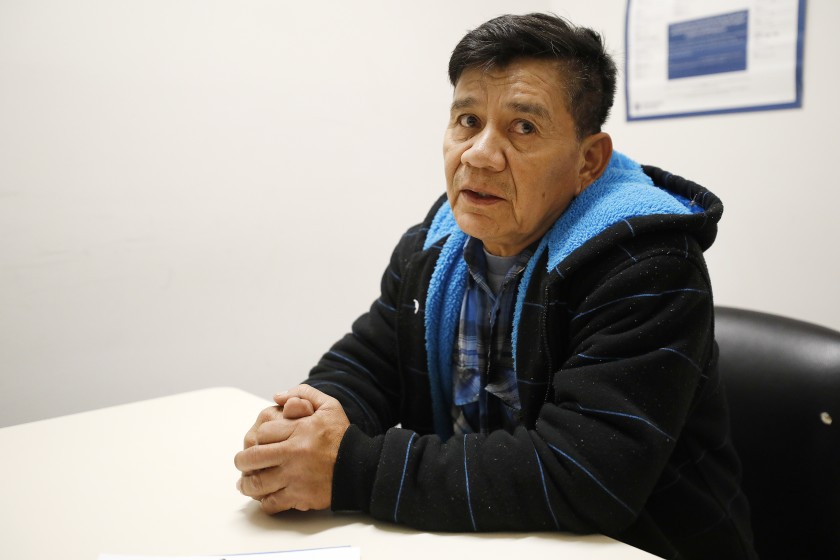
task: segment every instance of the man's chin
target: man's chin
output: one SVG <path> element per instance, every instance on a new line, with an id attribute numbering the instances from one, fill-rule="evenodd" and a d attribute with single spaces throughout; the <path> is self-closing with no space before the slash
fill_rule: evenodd
<path id="1" fill-rule="evenodd" d="M 453 213 L 457 224 L 463 232 L 472 237 L 483 240 L 498 229 L 497 222 L 491 218 L 479 212 L 467 211 L 454 211 Z"/>

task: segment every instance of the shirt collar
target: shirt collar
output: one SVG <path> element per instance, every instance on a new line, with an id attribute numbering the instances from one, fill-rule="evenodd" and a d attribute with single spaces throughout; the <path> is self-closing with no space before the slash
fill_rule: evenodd
<path id="1" fill-rule="evenodd" d="M 470 275 L 478 282 L 487 285 L 489 284 L 487 277 L 489 273 L 487 259 L 485 253 L 483 242 L 479 239 L 472 237 L 468 237 L 463 250 L 463 255 L 467 265 Z M 505 279 L 503 284 L 507 284 L 512 277 L 516 277 L 523 271 L 533 254 L 537 244 L 528 247 L 522 251 L 511 260 L 510 265 L 505 274 Z"/>

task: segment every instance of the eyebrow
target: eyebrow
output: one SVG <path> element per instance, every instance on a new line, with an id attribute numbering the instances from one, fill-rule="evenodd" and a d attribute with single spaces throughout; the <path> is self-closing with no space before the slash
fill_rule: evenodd
<path id="1" fill-rule="evenodd" d="M 451 106 L 451 112 L 466 108 L 473 107 L 476 103 L 476 99 L 473 97 L 467 97 L 454 100 Z"/>
<path id="2" fill-rule="evenodd" d="M 548 110 L 543 105 L 531 103 L 517 102 L 512 102 L 508 104 L 509 108 L 517 112 L 523 113 L 546 119 L 550 119 L 550 115 Z"/>
<path id="3" fill-rule="evenodd" d="M 520 102 L 511 102 L 507 104 L 508 108 L 516 112 L 531 115 L 545 119 L 550 120 L 550 112 L 542 105 L 534 103 Z M 449 111 L 454 112 L 463 109 L 472 107 L 477 104 L 476 98 L 470 96 L 454 100 Z"/>

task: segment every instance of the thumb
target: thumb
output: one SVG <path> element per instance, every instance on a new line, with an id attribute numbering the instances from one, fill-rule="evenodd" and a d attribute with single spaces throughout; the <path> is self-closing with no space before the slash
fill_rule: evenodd
<path id="1" fill-rule="evenodd" d="M 287 391 L 276 394 L 274 397 L 275 402 L 281 406 L 285 405 L 288 400 L 295 397 L 311 402 L 315 410 L 316 410 L 334 400 L 324 393 L 306 384 L 302 384 Z"/>
<path id="2" fill-rule="evenodd" d="M 308 400 L 293 396 L 288 398 L 282 408 L 283 417 L 287 419 L 297 419 L 311 416 L 314 412 L 313 404 Z"/>

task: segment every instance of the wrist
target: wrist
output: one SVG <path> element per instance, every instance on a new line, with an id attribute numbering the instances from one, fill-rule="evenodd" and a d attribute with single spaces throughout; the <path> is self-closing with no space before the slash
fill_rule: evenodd
<path id="1" fill-rule="evenodd" d="M 346 430 L 340 443 L 336 459 L 333 476 L 331 510 L 336 511 L 358 511 L 369 512 L 372 493 L 384 439 L 382 435 L 373 437 L 366 435 L 358 426 L 351 424 Z"/>

